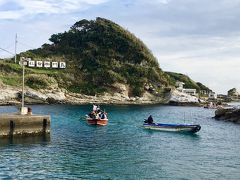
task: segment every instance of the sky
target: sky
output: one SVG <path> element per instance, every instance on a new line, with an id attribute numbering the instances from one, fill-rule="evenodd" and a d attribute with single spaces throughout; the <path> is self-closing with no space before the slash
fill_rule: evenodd
<path id="1" fill-rule="evenodd" d="M 94 20 L 97 17 L 103 17 L 111 20 L 133 33 L 145 43 L 158 60 L 161 68 L 165 71 L 170 71 L 182 73 L 188 75 L 195 81 L 203 83 L 214 91 L 218 93 L 226 94 L 228 90 L 234 87 L 240 90 L 240 10 L 240 0 L 150 0 L 56 0 L 0 0 L 0 47 L 10 52 L 14 53 L 14 49 L 15 33 L 18 35 L 17 53 L 30 49 L 41 47 L 42 44 L 50 42 L 48 40 L 52 34 L 67 31 L 76 22 L 82 19 Z M 0 58 L 12 56 L 11 54 L 0 49 Z"/>

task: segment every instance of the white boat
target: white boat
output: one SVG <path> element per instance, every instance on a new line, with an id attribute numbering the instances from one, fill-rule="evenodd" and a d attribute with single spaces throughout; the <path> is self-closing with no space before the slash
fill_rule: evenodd
<path id="1" fill-rule="evenodd" d="M 145 123 L 144 122 L 143 126 L 145 129 L 149 129 L 162 131 L 175 132 L 186 132 L 195 133 L 199 131 L 200 131 L 201 127 L 200 125 L 196 125 L 180 124 L 169 124 L 153 123 L 151 124 Z"/>

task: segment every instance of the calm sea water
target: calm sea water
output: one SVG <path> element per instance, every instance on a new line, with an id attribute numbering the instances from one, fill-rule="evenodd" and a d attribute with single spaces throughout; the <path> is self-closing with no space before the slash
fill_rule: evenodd
<path id="1" fill-rule="evenodd" d="M 89 126 L 82 118 L 91 108 L 91 106 L 42 105 L 32 106 L 34 113 L 50 114 L 52 116 L 51 135 L 46 137 L 24 138 L 4 139 L 0 139 L 0 179 L 239 179 L 240 175 L 240 125 L 224 122 L 216 121 L 211 118 L 214 114 L 214 110 L 207 109 L 196 107 L 185 107 L 163 106 L 158 105 L 150 106 L 101 106 L 108 112 L 110 120 L 108 126 L 102 127 Z M 200 124 L 203 128 L 195 135 L 152 131 L 143 129 L 141 126 L 144 118 L 151 114 L 157 122 L 167 123 L 193 123 Z M 0 107 L 0 112 L 10 112 L 15 111 L 15 107 Z"/>

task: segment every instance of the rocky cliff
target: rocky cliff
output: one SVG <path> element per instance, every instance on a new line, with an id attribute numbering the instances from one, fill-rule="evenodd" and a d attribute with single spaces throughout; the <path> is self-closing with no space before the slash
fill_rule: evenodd
<path id="1" fill-rule="evenodd" d="M 123 84 L 113 84 L 119 90 L 111 93 L 104 93 L 100 95 L 91 96 L 79 93 L 73 93 L 68 91 L 64 89 L 58 88 L 49 89 L 35 90 L 31 88 L 27 87 L 25 91 L 25 103 L 28 104 L 89 104 L 93 103 L 102 104 L 150 104 L 163 103 L 163 104 L 168 102 L 168 96 L 164 97 L 158 97 L 146 91 L 142 97 L 128 97 L 128 91 L 127 87 Z M 1 84 L 0 89 L 0 105 L 16 105 L 21 104 L 21 88 Z"/>

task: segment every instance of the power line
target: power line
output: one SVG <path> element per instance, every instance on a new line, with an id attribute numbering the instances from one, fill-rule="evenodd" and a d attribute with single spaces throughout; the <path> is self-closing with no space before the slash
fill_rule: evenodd
<path id="1" fill-rule="evenodd" d="M 29 45 L 25 43 L 23 43 L 20 41 L 18 41 L 18 43 L 26 47 L 34 49 L 35 47 Z"/>
<path id="2" fill-rule="evenodd" d="M 2 47 L 5 49 L 10 49 L 11 48 L 12 49 L 13 48 L 13 44 L 10 44 L 7 46 Z"/>
<path id="3" fill-rule="evenodd" d="M 17 54 L 16 50 L 17 52 L 17 41 L 18 43 L 17 39 L 17 35 L 16 33 L 15 40 L 15 52 L 14 56 L 15 54 L 14 60 L 15 58 L 15 64 L 16 62 Z"/>
<path id="4" fill-rule="evenodd" d="M 0 47 L 1 50 L 6 52 L 12 55 L 16 55 L 15 54 L 7 50 Z"/>

